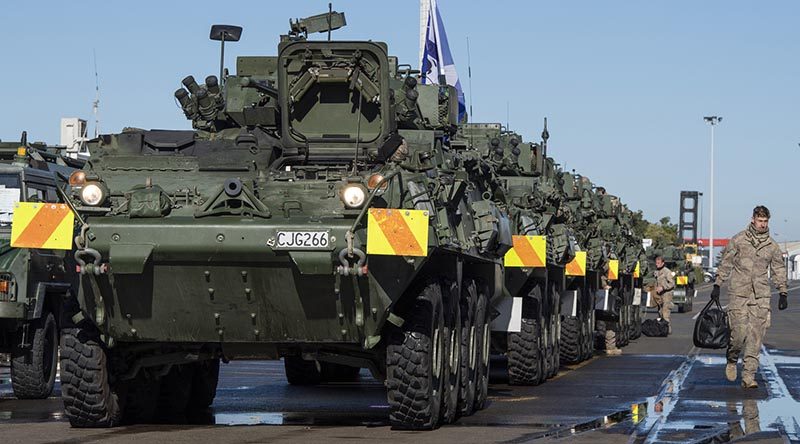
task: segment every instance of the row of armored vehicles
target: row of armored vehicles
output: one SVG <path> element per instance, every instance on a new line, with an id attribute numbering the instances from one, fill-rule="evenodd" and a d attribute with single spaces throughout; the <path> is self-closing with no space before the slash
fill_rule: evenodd
<path id="1" fill-rule="evenodd" d="M 356 380 L 363 368 L 386 385 L 391 425 L 405 429 L 431 429 L 486 407 L 491 354 L 507 358 L 509 383 L 533 385 L 555 375 L 562 363 L 580 363 L 605 345 L 606 330 L 614 331 L 618 347 L 640 335 L 641 282 L 648 266 L 641 241 L 632 230 L 631 211 L 584 176 L 561 170 L 547 152 L 548 131 L 534 144 L 498 125 L 460 122 L 456 89 L 448 84 L 421 84 L 418 73 L 389 55 L 386 44 L 372 41 L 313 41 L 307 34 L 344 25 L 344 14 L 332 13 L 292 22 L 292 32 L 282 37 L 277 56 L 239 56 L 235 74 L 207 77 L 202 85 L 189 75 L 175 96 L 194 130 L 125 130 L 87 142 L 91 160 L 68 176 L 61 189 L 77 221 L 69 273 L 75 276 L 60 305 L 61 387 L 66 416 L 75 427 L 102 427 L 185 415 L 213 404 L 221 362 L 240 357 L 282 358 L 289 383 L 303 385 Z M 240 29 L 214 26 L 212 36 L 239 36 Z"/>

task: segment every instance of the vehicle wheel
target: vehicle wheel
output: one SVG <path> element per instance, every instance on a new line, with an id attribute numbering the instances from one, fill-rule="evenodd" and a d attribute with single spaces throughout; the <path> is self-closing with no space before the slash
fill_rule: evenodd
<path id="1" fill-rule="evenodd" d="M 53 314 L 48 311 L 44 313 L 42 318 L 32 322 L 29 326 L 32 337 L 30 349 L 15 348 L 12 353 L 11 366 L 11 376 L 14 395 L 20 399 L 45 399 L 52 393 L 56 374 L 58 354 L 58 328 Z"/>
<path id="2" fill-rule="evenodd" d="M 389 416 L 392 427 L 400 429 L 434 429 L 439 425 L 444 378 L 444 317 L 441 290 L 439 283 L 431 280 L 419 290 L 413 305 L 406 313 L 406 319 L 401 329 L 392 332 L 386 352 L 387 372 L 387 395 L 390 408 Z"/>
<path id="3" fill-rule="evenodd" d="M 596 322 L 595 325 L 594 346 L 595 350 L 604 351 L 605 349 L 606 322 L 601 320 Z"/>
<path id="4" fill-rule="evenodd" d="M 544 379 L 543 361 L 540 347 L 541 328 L 537 319 L 522 318 L 520 333 L 508 333 L 508 371 L 509 385 L 539 385 Z"/>
<path id="5" fill-rule="evenodd" d="M 641 336 L 641 306 L 634 306 L 634 314 L 633 318 L 634 330 L 634 334 L 633 339 L 639 339 Z"/>
<path id="6" fill-rule="evenodd" d="M 123 410 L 120 400 L 120 389 L 110 384 L 110 372 L 107 353 L 96 332 L 82 328 L 64 328 L 61 333 L 61 391 L 66 415 L 72 427 L 111 427 L 119 424 Z"/>
<path id="7" fill-rule="evenodd" d="M 173 365 L 169 372 L 161 379 L 160 390 L 157 406 L 157 418 L 158 422 L 167 423 L 181 423 L 186 422 L 186 415 L 191 397 L 192 393 L 195 368 L 192 364 L 183 364 L 179 365 Z"/>
<path id="8" fill-rule="evenodd" d="M 550 323 L 551 316 L 547 316 L 541 320 L 541 342 L 542 348 L 541 355 L 543 359 L 543 364 L 542 366 L 545 380 L 551 378 L 553 373 L 553 348 L 552 329 Z"/>
<path id="9" fill-rule="evenodd" d="M 159 399 L 161 381 L 150 377 L 145 372 L 140 371 L 136 378 L 126 384 L 123 420 L 121 421 L 127 424 L 131 424 L 152 423 L 155 417 Z"/>
<path id="10" fill-rule="evenodd" d="M 315 360 L 305 360 L 299 356 L 284 356 L 284 362 L 285 372 L 288 383 L 292 385 L 298 385 L 302 386 L 313 385 L 318 385 L 321 381 L 321 366 L 319 362 Z"/>
<path id="11" fill-rule="evenodd" d="M 568 316 L 561 321 L 561 338 L 560 357 L 562 361 L 568 364 L 574 364 L 578 363 L 582 360 L 583 338 L 581 321 L 578 317 Z"/>
<path id="12" fill-rule="evenodd" d="M 481 410 L 486 407 L 488 396 L 488 390 L 490 371 L 490 344 L 491 340 L 489 306 L 489 302 L 486 288 L 479 286 L 478 301 L 476 307 L 476 318 L 477 343 L 479 352 L 477 365 L 477 378 L 475 402 L 475 410 Z"/>
<path id="13" fill-rule="evenodd" d="M 590 307 L 588 315 L 586 321 L 586 331 L 587 333 L 585 347 L 585 360 L 591 359 L 593 357 L 595 345 L 594 346 L 595 335 L 594 309 Z"/>
<path id="14" fill-rule="evenodd" d="M 680 313 L 685 313 L 685 304 L 676 304 L 677 308 L 677 312 Z"/>
<path id="15" fill-rule="evenodd" d="M 458 411 L 458 400 L 460 389 L 461 349 L 461 326 L 460 295 L 456 283 L 444 283 L 442 288 L 446 290 L 446 298 L 443 303 L 445 324 L 444 333 L 445 344 L 444 349 L 444 380 L 443 387 L 442 424 L 450 424 L 456 419 Z"/>
<path id="16" fill-rule="evenodd" d="M 189 405 L 189 410 L 200 410 L 205 409 L 211 406 L 215 398 L 219 379 L 220 363 L 219 357 L 192 364 L 195 367 L 192 382 L 191 395 Z"/>
<path id="17" fill-rule="evenodd" d="M 554 316 L 554 324 L 555 322 L 554 331 L 554 369 L 553 376 L 557 375 L 560 369 L 561 363 L 561 337 L 560 333 L 561 327 L 560 314 L 556 313 Z"/>
<path id="18" fill-rule="evenodd" d="M 474 412 L 475 396 L 477 381 L 477 368 L 480 355 L 480 351 L 477 341 L 477 330 L 475 322 L 477 299 L 477 289 L 474 281 L 468 280 L 462 286 L 461 308 L 460 306 L 462 332 L 461 337 L 461 365 L 458 404 L 458 408 L 460 416 L 469 416 Z"/>

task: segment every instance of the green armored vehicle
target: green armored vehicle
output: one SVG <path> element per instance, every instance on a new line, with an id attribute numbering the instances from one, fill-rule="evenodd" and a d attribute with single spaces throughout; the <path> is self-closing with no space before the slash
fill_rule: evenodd
<path id="1" fill-rule="evenodd" d="M 292 22 L 292 33 L 282 37 L 277 56 L 238 57 L 236 75 L 207 78 L 202 86 L 189 76 L 175 95 L 196 131 L 128 130 L 89 142 L 91 161 L 74 177 L 74 201 L 86 224 L 77 241 L 81 284 L 71 322 L 62 331 L 62 393 L 67 419 L 76 427 L 108 427 L 127 421 L 148 421 L 156 415 L 179 415 L 213 403 L 220 360 L 257 355 L 284 359 L 287 379 L 292 385 L 356 379 L 361 367 L 386 384 L 391 425 L 407 429 L 430 429 L 485 406 L 487 396 L 490 306 L 502 296 L 502 258 L 512 245 L 508 215 L 492 200 L 490 165 L 475 152 L 455 149 L 448 143 L 457 125 L 457 97 L 451 85 L 418 85 L 413 72 L 388 55 L 386 44 L 372 41 L 310 41 L 307 34 L 344 26 L 344 15 L 335 12 Z M 211 37 L 237 41 L 242 28 L 215 25 Z"/>
<path id="2" fill-rule="evenodd" d="M 572 186 L 565 186 L 562 175 L 552 158 L 546 156 L 548 133 L 545 126 L 540 143 L 524 143 L 521 135 L 503 129 L 500 124 L 471 123 L 461 125 L 456 139 L 451 143 L 479 150 L 491 164 L 501 192 L 495 194 L 496 201 L 507 208 L 511 216 L 515 247 L 504 258 L 505 272 L 504 301 L 495 307 L 500 313 L 493 323 L 492 350 L 508 359 L 508 377 L 511 384 L 537 384 L 556 374 L 562 360 L 572 363 L 591 357 L 593 349 L 593 296 L 586 288 L 585 273 L 570 272 L 567 266 L 574 262 L 579 246 L 570 225 L 574 219 L 565 190 L 573 191 Z"/>
<path id="3" fill-rule="evenodd" d="M 602 270 L 599 274 L 600 286 L 596 298 L 596 318 L 604 322 L 598 324 L 598 331 L 603 335 L 605 329 L 612 328 L 616 333 L 617 346 L 624 346 L 640 334 L 638 325 L 641 318 L 641 287 L 642 283 L 641 242 L 632 231 L 630 211 L 620 202 L 619 198 L 606 193 L 604 187 L 596 187 L 597 210 L 595 223 L 596 239 L 593 244 L 602 250 Z"/>
<path id="4" fill-rule="evenodd" d="M 12 225 L 14 213 L 19 202 L 49 203 L 56 204 L 65 202 L 58 187 L 64 187 L 64 180 L 77 165 L 74 160 L 61 157 L 55 149 L 38 143 L 28 143 L 24 132 L 21 142 L 0 142 L 0 353 L 11 353 L 11 376 L 14 395 L 20 399 L 40 399 L 48 397 L 53 389 L 57 368 L 60 317 L 64 300 L 74 283 L 71 272 L 74 267 L 69 251 L 54 249 L 48 242 L 52 236 L 53 226 L 39 226 L 35 223 L 20 226 L 14 240 L 24 244 L 41 245 L 42 248 L 12 248 Z M 71 244 L 72 227 L 71 223 L 66 229 L 67 245 Z"/>
<path id="5" fill-rule="evenodd" d="M 691 312 L 693 308 L 693 301 L 696 295 L 695 285 L 696 281 L 693 264 L 687 258 L 687 254 L 691 255 L 693 250 L 671 245 L 658 245 L 648 250 L 647 260 L 651 263 L 651 269 L 655 271 L 655 258 L 660 255 L 664 258 L 665 265 L 672 271 L 675 281 L 675 287 L 673 291 L 673 304 L 679 313 Z M 651 287 L 655 285 L 655 279 L 649 274 L 646 278 L 645 285 Z"/>

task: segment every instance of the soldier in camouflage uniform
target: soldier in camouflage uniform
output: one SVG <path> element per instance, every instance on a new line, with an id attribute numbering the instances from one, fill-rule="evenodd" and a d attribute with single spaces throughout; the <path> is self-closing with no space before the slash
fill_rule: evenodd
<path id="1" fill-rule="evenodd" d="M 737 364 L 740 353 L 744 353 L 743 360 L 742 385 L 746 388 L 756 388 L 755 374 L 759 364 L 759 355 L 764 335 L 770 324 L 770 291 L 767 270 L 771 270 L 772 281 L 780 294 L 779 310 L 787 309 L 787 272 L 781 251 L 777 243 L 769 236 L 768 223 L 770 215 L 769 210 L 763 206 L 757 206 L 753 211 L 751 223 L 745 230 L 735 235 L 724 250 L 711 297 L 718 300 L 720 291 L 719 286 L 730 279 L 728 291 L 729 295 L 728 313 L 731 330 L 731 338 L 727 353 L 726 378 L 733 383 L 737 377 Z"/>
<path id="2" fill-rule="evenodd" d="M 657 256 L 655 260 L 656 268 L 654 272 L 656 283 L 654 299 L 658 307 L 659 316 L 669 323 L 670 321 L 673 297 L 673 290 L 675 286 L 675 281 L 674 274 L 665 264 L 663 256 Z M 671 334 L 672 330 L 670 322 L 669 333 Z"/>

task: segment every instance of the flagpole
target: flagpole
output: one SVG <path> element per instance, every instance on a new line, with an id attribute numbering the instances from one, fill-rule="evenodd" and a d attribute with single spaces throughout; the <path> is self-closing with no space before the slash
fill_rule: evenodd
<path id="1" fill-rule="evenodd" d="M 422 68 L 423 59 L 425 52 L 425 47 L 426 33 L 430 10 L 430 0 L 420 0 L 420 21 L 419 34 L 419 56 L 418 60 L 420 64 L 420 71 Z"/>

